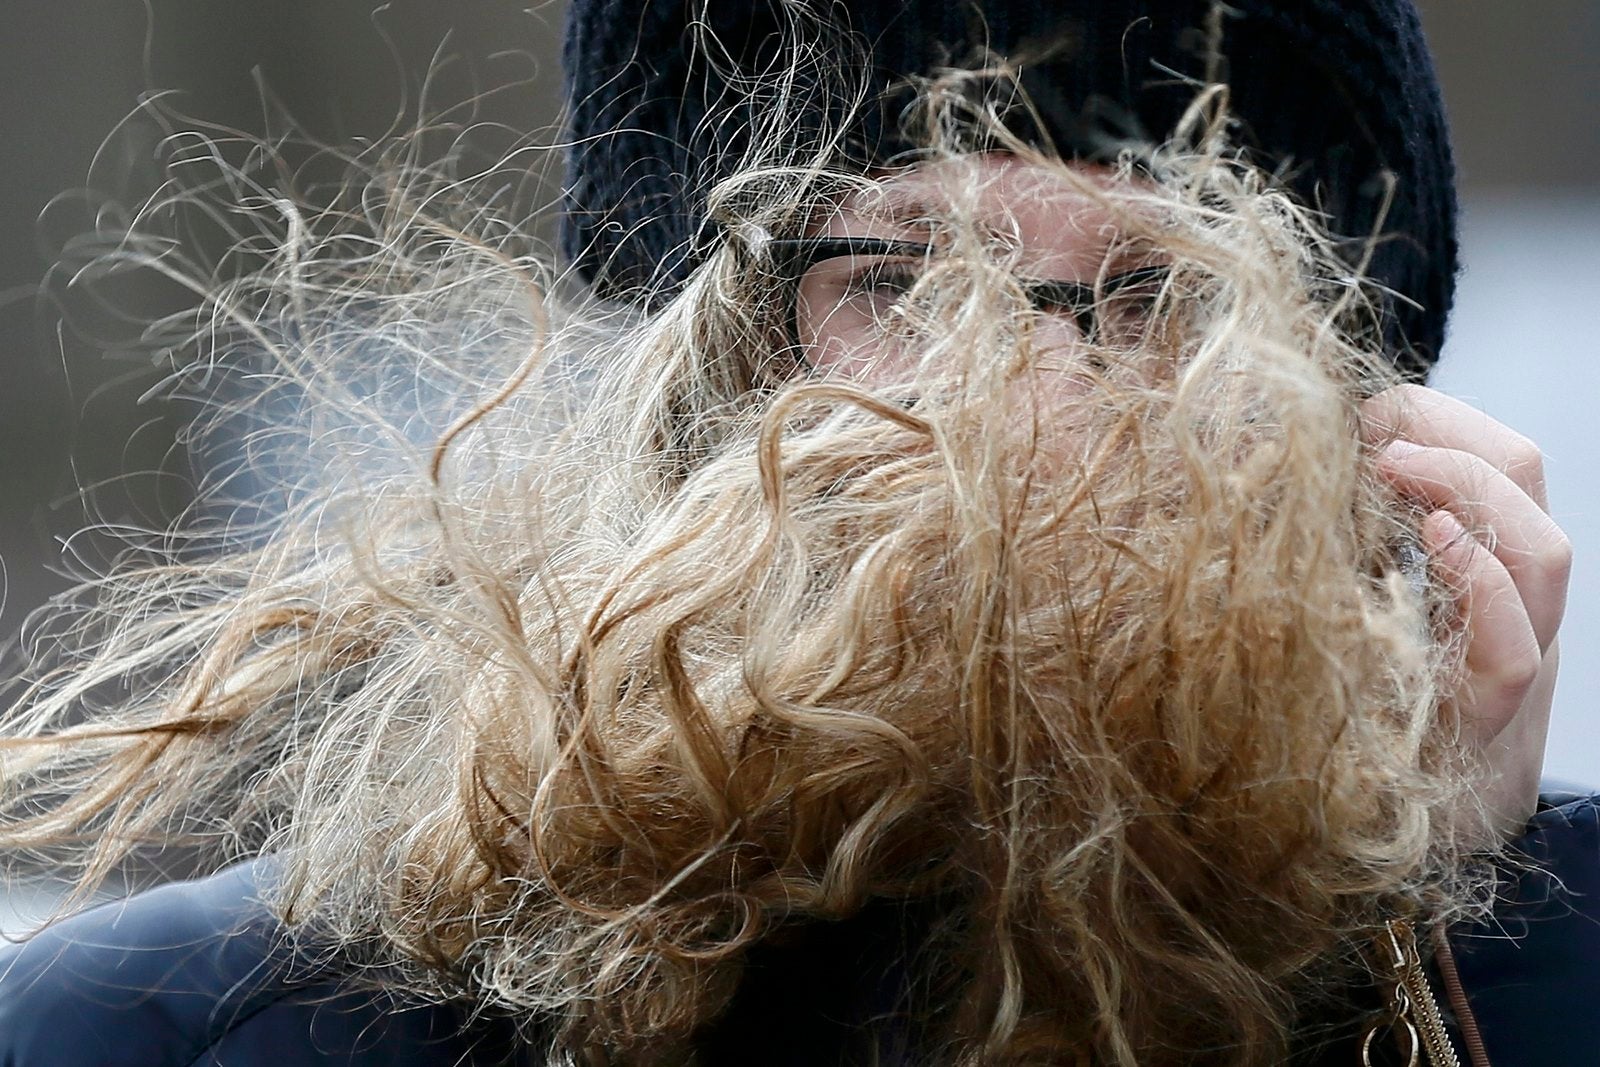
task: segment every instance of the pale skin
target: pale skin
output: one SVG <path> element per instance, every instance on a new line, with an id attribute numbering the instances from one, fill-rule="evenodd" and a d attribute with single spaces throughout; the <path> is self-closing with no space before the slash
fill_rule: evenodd
<path id="1" fill-rule="evenodd" d="M 1378 468 L 1403 495 L 1427 509 L 1420 531 L 1433 574 L 1456 591 L 1457 619 L 1465 635 L 1465 676 L 1449 703 L 1482 767 L 1479 794 L 1494 832 L 1506 838 L 1519 832 L 1535 808 L 1558 663 L 1557 634 L 1564 611 L 1572 557 L 1571 542 L 1549 515 L 1542 454 L 1531 441 L 1460 400 L 1420 385 L 1398 385 L 1363 402 L 1363 433 L 1380 450 Z M 963 162 L 977 180 L 973 213 L 1017 245 L 1016 272 L 1031 279 L 1093 280 L 1104 263 L 1115 230 L 1107 210 L 1086 193 L 1049 181 L 1042 169 L 1010 156 L 995 153 Z M 796 330 L 815 369 L 880 385 L 905 375 L 905 360 L 869 358 L 865 340 L 876 297 L 868 286 L 845 298 L 822 277 L 803 280 L 797 296 Z M 885 196 L 859 208 L 847 201 L 818 231 L 827 236 L 918 238 L 927 234 L 915 224 L 916 205 L 939 199 L 939 183 L 915 170 L 883 178 Z M 1059 344 L 1070 345 L 1075 326 L 1068 315 L 1046 327 L 1059 332 Z M 1084 170 L 1094 181 L 1107 180 L 1098 171 Z"/>
<path id="2" fill-rule="evenodd" d="M 1485 769 L 1480 794 L 1494 826 L 1503 836 L 1518 832 L 1535 807 L 1559 659 L 1557 634 L 1564 611 L 1572 559 L 1571 542 L 1549 514 L 1541 452 L 1531 441 L 1464 402 L 1420 385 L 1401 385 L 1365 401 L 1366 429 L 1373 441 L 1395 438 L 1381 453 L 1379 467 L 1403 493 L 1431 508 L 1421 528 L 1432 568 L 1456 589 L 1460 624 L 1465 626 L 1467 675 L 1454 702 L 1469 739 L 1483 755 Z"/>

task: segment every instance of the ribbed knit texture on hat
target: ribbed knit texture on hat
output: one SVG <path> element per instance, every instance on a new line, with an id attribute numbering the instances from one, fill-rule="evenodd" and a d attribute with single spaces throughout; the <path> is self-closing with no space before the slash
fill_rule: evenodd
<path id="1" fill-rule="evenodd" d="M 1388 309 L 1386 345 L 1404 370 L 1420 379 L 1437 357 L 1454 293 L 1457 259 L 1454 165 L 1437 80 L 1412 0 L 1229 0 L 1222 47 L 1240 141 L 1309 203 L 1327 212 L 1334 232 L 1351 240 L 1352 260 L 1376 228 L 1391 174 L 1395 193 L 1367 273 L 1399 296 Z M 777 60 L 783 38 L 777 0 L 573 0 L 564 51 L 570 107 L 568 177 L 562 248 L 572 264 L 604 294 L 651 303 L 671 293 L 692 271 L 707 191 L 741 159 L 753 121 L 749 100 L 711 69 L 692 44 L 696 18 L 742 72 L 758 73 Z M 1089 133 L 1113 120 L 1152 140 L 1164 140 L 1194 96 L 1192 82 L 1206 74 L 1203 31 L 1210 0 L 821 0 L 814 7 L 848 25 L 870 48 L 874 91 L 948 62 L 970 60 L 982 46 L 1007 56 L 1062 42 L 1047 60 L 1023 66 L 1022 85 L 1043 117 L 1044 133 L 1067 156 L 1090 151 Z M 904 147 L 888 108 L 868 110 L 855 134 L 867 157 L 881 159 Z M 801 133 L 824 119 L 821 110 L 794 118 Z"/>

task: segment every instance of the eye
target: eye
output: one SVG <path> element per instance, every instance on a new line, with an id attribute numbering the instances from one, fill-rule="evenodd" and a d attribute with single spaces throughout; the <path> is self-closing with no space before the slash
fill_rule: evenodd
<path id="1" fill-rule="evenodd" d="M 1092 282 L 1029 282 L 1029 295 L 1038 310 L 1071 315 L 1084 337 L 1090 341 L 1107 341 L 1108 335 L 1123 336 L 1146 325 L 1157 311 L 1168 274 L 1166 267 L 1141 267 L 1107 278 L 1097 286 Z"/>
<path id="2" fill-rule="evenodd" d="M 849 276 L 843 296 L 848 299 L 868 298 L 874 306 L 886 308 L 897 303 L 915 286 L 920 275 L 920 265 L 907 260 L 876 259 L 864 264 Z"/>
<path id="3" fill-rule="evenodd" d="M 1094 310 L 1097 327 L 1112 327 L 1131 328 L 1147 324 L 1157 311 L 1170 272 L 1167 268 L 1155 267 L 1131 271 L 1106 280 L 1102 287 L 1103 297 Z"/>

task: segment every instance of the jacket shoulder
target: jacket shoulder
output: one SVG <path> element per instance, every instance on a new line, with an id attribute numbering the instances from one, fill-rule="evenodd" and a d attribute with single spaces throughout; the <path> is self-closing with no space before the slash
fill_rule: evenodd
<path id="1" fill-rule="evenodd" d="M 313 1065 L 485 1064 L 504 1060 L 480 1034 L 468 1035 L 459 1012 L 448 1006 L 399 1007 L 378 991 L 352 989 L 332 974 L 295 962 L 273 918 L 259 902 L 256 865 L 242 864 L 205 879 L 171 884 L 84 912 L 45 929 L 25 942 L 0 947 L 0 1067 L 55 1067 L 95 1063 L 113 1067 L 276 1067 L 287 1063 Z"/>

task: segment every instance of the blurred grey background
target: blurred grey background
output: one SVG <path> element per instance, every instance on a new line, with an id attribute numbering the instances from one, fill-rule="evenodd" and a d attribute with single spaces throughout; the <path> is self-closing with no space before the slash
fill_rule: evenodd
<path id="1" fill-rule="evenodd" d="M 309 133 L 334 145 L 381 137 L 415 98 L 436 56 L 457 57 L 433 75 L 429 98 L 435 106 L 453 105 L 488 87 L 511 85 L 482 102 L 476 117 L 539 136 L 555 116 L 562 4 L 486 0 L 21 0 L 9 0 L 0 38 L 0 407 L 0 561 L 4 567 L 0 638 L 16 634 L 27 612 L 62 585 L 63 540 L 92 515 L 107 522 L 159 523 L 186 504 L 192 473 L 178 438 L 186 411 L 138 399 L 163 373 L 149 357 L 132 355 L 136 327 L 107 314 L 62 326 L 53 302 L 40 296 L 39 281 L 67 243 L 110 203 L 149 191 L 157 179 L 154 132 L 138 124 L 112 135 L 146 90 L 173 90 L 172 108 L 224 129 L 263 130 L 262 84 Z M 1534 437 L 1547 451 L 1553 510 L 1577 545 L 1578 562 L 1563 639 L 1564 662 L 1547 771 L 1600 787 L 1600 342 L 1600 0 L 1528 0 L 1518 4 L 1422 0 L 1458 142 L 1466 215 L 1463 284 L 1454 329 L 1436 384 Z M 156 310 L 175 306 L 176 294 L 152 285 L 118 293 L 120 303 Z"/>

